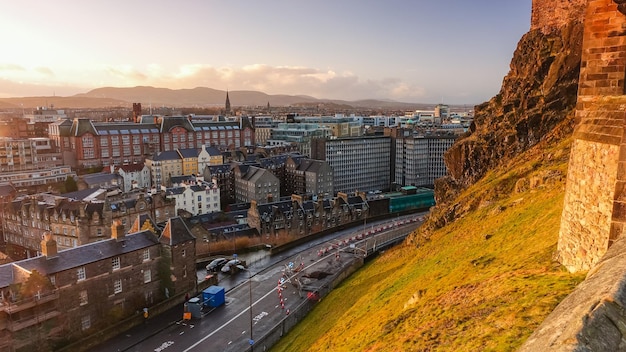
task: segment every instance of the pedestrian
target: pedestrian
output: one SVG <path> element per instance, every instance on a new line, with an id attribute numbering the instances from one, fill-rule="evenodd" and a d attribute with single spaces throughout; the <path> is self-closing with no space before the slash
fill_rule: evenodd
<path id="1" fill-rule="evenodd" d="M 185 298 L 185 302 L 187 302 L 188 301 L 190 297 L 189 293 L 186 293 Z"/>

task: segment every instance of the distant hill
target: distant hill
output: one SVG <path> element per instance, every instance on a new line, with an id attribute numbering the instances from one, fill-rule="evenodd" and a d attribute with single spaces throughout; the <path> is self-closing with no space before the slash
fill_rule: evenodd
<path id="1" fill-rule="evenodd" d="M 58 108 L 95 108 L 118 107 L 131 107 L 133 103 L 140 103 L 144 106 L 191 107 L 208 107 L 225 106 L 226 91 L 203 87 L 199 87 L 191 89 L 174 89 L 145 86 L 123 88 L 119 87 L 106 87 L 94 89 L 88 92 L 67 97 L 54 96 L 50 97 L 31 97 L 9 98 L 0 99 L 0 108 L 26 108 L 30 109 L 40 106 L 48 106 L 53 105 Z M 435 104 L 419 104 L 398 102 L 389 100 L 378 100 L 372 99 L 366 100 L 350 101 L 326 99 L 319 99 L 304 95 L 271 95 L 257 91 L 240 90 L 228 92 L 232 107 L 243 106 L 266 106 L 269 102 L 270 106 L 312 106 L 320 104 L 327 106 L 336 106 L 356 108 L 413 110 L 418 109 L 432 109 Z"/>

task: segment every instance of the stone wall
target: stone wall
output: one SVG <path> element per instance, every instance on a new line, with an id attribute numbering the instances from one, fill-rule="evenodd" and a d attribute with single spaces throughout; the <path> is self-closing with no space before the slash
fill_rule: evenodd
<path id="1" fill-rule="evenodd" d="M 532 0 L 531 30 L 539 29 L 545 34 L 553 31 L 564 26 L 574 18 L 582 20 L 584 15 L 584 11 L 587 0 Z"/>
<path id="2" fill-rule="evenodd" d="M 616 241 L 597 265 L 588 274 L 586 279 L 567 297 L 563 300 L 534 332 L 517 352 L 572 351 L 626 351 L 626 282 L 624 272 L 626 272 L 626 237 Z"/>
<path id="3" fill-rule="evenodd" d="M 585 27 L 583 37 L 583 46 L 576 113 L 577 125 L 574 131 L 574 141 L 571 152 L 557 254 L 559 261 L 571 271 L 588 270 L 598 261 L 615 240 L 621 237 L 626 223 L 626 159 L 625 126 L 626 122 L 624 84 L 626 65 L 626 17 L 617 10 L 617 4 L 612 0 L 589 0 L 585 16 Z"/>

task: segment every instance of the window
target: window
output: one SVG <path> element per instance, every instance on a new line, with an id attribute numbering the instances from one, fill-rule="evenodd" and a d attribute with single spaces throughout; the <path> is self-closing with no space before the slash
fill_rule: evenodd
<path id="1" fill-rule="evenodd" d="M 143 261 L 146 261 L 150 259 L 150 250 L 148 249 L 144 249 L 143 254 Z"/>
<path id="2" fill-rule="evenodd" d="M 79 293 L 79 302 L 80 306 L 82 306 L 88 304 L 88 295 L 87 290 L 81 290 Z"/>
<path id="3" fill-rule="evenodd" d="M 119 270 L 121 268 L 120 257 L 116 257 L 112 258 L 112 270 Z"/>
<path id="4" fill-rule="evenodd" d="M 81 327 L 83 331 L 84 331 L 90 328 L 90 317 L 88 314 L 87 316 L 83 316 L 81 319 Z"/>
<path id="5" fill-rule="evenodd" d="M 186 265 L 184 266 L 183 267 L 183 278 L 186 278 L 187 276 L 187 269 Z"/>
<path id="6" fill-rule="evenodd" d="M 117 294 L 122 292 L 122 280 L 120 279 L 118 279 L 114 281 L 114 294 Z"/>
<path id="7" fill-rule="evenodd" d="M 147 269 L 149 270 L 144 270 L 144 283 L 149 283 L 151 280 L 151 270 Z"/>
<path id="8" fill-rule="evenodd" d="M 77 279 L 78 281 L 85 280 L 86 278 L 86 274 L 85 267 L 81 267 L 77 269 Z"/>
<path id="9" fill-rule="evenodd" d="M 52 285 L 55 286 L 56 286 L 56 277 L 55 275 L 51 275 L 50 277 L 49 275 L 49 279 Z"/>
<path id="10" fill-rule="evenodd" d="M 186 255 L 186 250 L 184 249 L 182 249 L 181 254 L 182 257 L 185 257 Z"/>

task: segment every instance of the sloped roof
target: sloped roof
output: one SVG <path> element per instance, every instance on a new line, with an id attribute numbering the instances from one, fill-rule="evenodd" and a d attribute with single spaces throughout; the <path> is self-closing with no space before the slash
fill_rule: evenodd
<path id="1" fill-rule="evenodd" d="M 144 163 L 136 163 L 138 164 L 134 164 L 122 165 L 118 167 L 117 166 L 117 170 L 122 170 L 127 173 L 137 172 L 142 171 L 144 167 Z"/>
<path id="2" fill-rule="evenodd" d="M 70 131 L 70 135 L 79 137 L 87 133 L 91 133 L 93 136 L 98 135 L 98 133 L 90 119 L 78 118 L 72 122 Z"/>
<path id="3" fill-rule="evenodd" d="M 181 158 L 177 151 L 173 150 L 168 150 L 170 151 L 164 151 L 160 152 L 152 158 L 152 160 L 157 161 L 176 160 L 180 160 Z"/>
<path id="4" fill-rule="evenodd" d="M 182 243 L 190 241 L 195 240 L 195 237 L 188 228 L 184 221 L 179 217 L 177 217 L 168 219 L 159 240 L 161 243 L 166 244 L 172 246 Z"/>
<path id="5" fill-rule="evenodd" d="M 195 131 L 193 126 L 186 116 L 166 116 L 161 119 L 161 125 L 160 132 L 169 132 L 175 127 L 179 126 L 184 128 L 188 131 L 191 132 Z"/>
<path id="6" fill-rule="evenodd" d="M 187 148 L 183 149 L 178 149 L 178 152 L 182 158 L 197 158 L 199 153 L 198 149 L 192 148 Z"/>
<path id="7" fill-rule="evenodd" d="M 117 241 L 114 239 L 108 239 L 58 252 L 57 256 L 49 258 L 41 256 L 7 264 L 0 266 L 0 287 L 6 287 L 13 283 L 13 270 L 17 269 L 21 269 L 29 271 L 36 270 L 43 275 L 49 275 L 80 267 L 94 262 L 150 247 L 159 244 L 156 237 L 151 231 L 143 231 L 126 235 L 124 241 Z"/>

